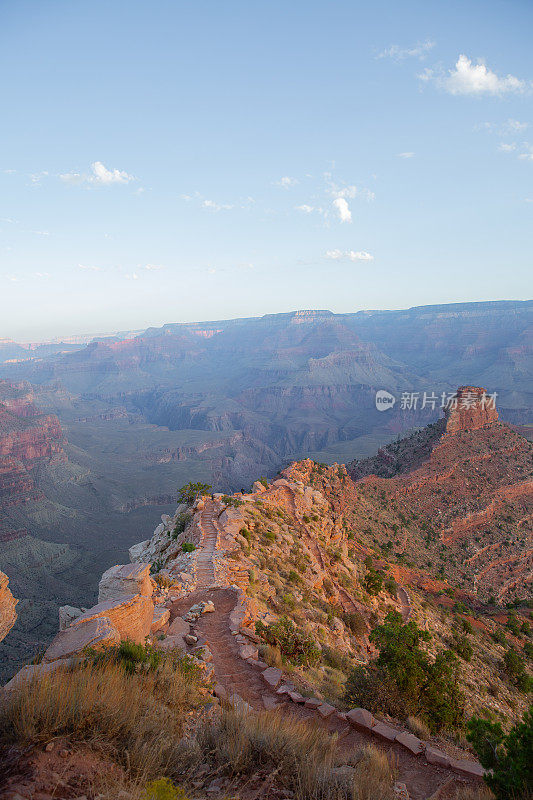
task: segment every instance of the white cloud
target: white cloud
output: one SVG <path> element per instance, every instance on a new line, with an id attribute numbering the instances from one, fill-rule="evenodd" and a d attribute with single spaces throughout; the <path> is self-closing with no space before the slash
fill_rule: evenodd
<path id="1" fill-rule="evenodd" d="M 513 151 L 517 149 L 517 147 L 516 143 L 509 143 L 511 144 L 504 143 L 500 143 L 498 147 L 499 150 L 505 152 L 509 152 Z"/>
<path id="2" fill-rule="evenodd" d="M 35 277 L 46 279 L 47 279 L 50 277 L 50 273 L 46 272 L 38 272 L 34 273 Z"/>
<path id="3" fill-rule="evenodd" d="M 163 270 L 166 268 L 164 266 L 160 265 L 150 264 L 146 264 L 144 267 L 145 270 L 150 271 L 158 271 Z"/>
<path id="4" fill-rule="evenodd" d="M 314 207 L 307 204 L 301 204 L 303 205 L 295 206 L 295 209 L 303 212 L 307 214 L 311 214 L 315 209 Z"/>
<path id="5" fill-rule="evenodd" d="M 102 268 L 97 266 L 91 265 L 84 265 L 80 263 L 78 265 L 79 270 L 80 269 L 90 271 L 98 272 L 102 271 Z"/>
<path id="6" fill-rule="evenodd" d="M 435 83 L 449 93 L 453 95 L 487 95 L 500 96 L 504 94 L 523 92 L 527 86 L 526 82 L 510 74 L 501 77 L 487 67 L 481 59 L 475 64 L 465 55 L 461 53 L 454 68 L 445 75 L 438 71 L 427 69 L 418 76 L 422 81 Z"/>
<path id="7" fill-rule="evenodd" d="M 412 152 L 401 152 L 403 153 L 399 153 L 398 156 L 399 157 L 403 159 L 409 159 L 414 157 L 416 153 Z"/>
<path id="8" fill-rule="evenodd" d="M 280 186 L 284 188 L 289 188 L 298 184 L 300 182 L 296 178 L 288 176 L 284 176 L 273 184 Z"/>
<path id="9" fill-rule="evenodd" d="M 128 279 L 129 280 L 138 280 L 139 277 L 137 273 L 135 272 L 131 273 L 128 273 L 124 274 L 124 278 Z"/>
<path id="10" fill-rule="evenodd" d="M 371 261 L 375 259 L 371 254 L 366 251 L 359 251 L 349 250 L 343 251 L 339 249 L 335 249 L 326 251 L 325 257 L 334 260 L 349 260 L 353 262 L 362 261 Z"/>
<path id="11" fill-rule="evenodd" d="M 424 41 L 426 42 L 418 43 L 414 47 L 402 48 L 398 45 L 393 45 L 379 53 L 375 58 L 390 58 L 394 60 L 399 61 L 412 57 L 422 60 L 426 57 L 428 53 L 435 46 L 435 42 L 428 40 Z"/>
<path id="12" fill-rule="evenodd" d="M 352 221 L 352 215 L 348 203 L 344 197 L 338 197 L 333 200 L 333 204 L 340 219 L 343 223 Z"/>
<path id="13" fill-rule="evenodd" d="M 91 164 L 92 174 L 85 174 L 75 172 L 60 174 L 60 178 L 63 182 L 75 185 L 86 183 L 96 185 L 126 184 L 136 179 L 133 176 L 124 171 L 116 169 L 108 169 L 101 161 L 96 161 Z"/>
<path id="14" fill-rule="evenodd" d="M 203 208 L 209 209 L 215 212 L 218 212 L 222 210 L 229 210 L 235 207 L 231 204 L 219 204 L 214 201 L 205 198 L 201 204 Z"/>

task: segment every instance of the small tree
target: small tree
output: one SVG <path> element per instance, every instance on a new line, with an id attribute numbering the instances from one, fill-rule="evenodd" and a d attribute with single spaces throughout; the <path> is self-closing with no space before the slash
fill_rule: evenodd
<path id="1" fill-rule="evenodd" d="M 493 772 L 486 775 L 484 779 L 496 796 L 497 800 L 509 800 L 509 798 L 522 798 L 530 797 L 533 790 L 533 706 L 524 716 L 522 722 L 514 726 L 508 735 L 505 735 L 500 723 L 474 717 L 469 721 L 467 737 L 472 744 L 482 765 Z"/>
<path id="2" fill-rule="evenodd" d="M 201 496 L 208 495 L 212 489 L 213 486 L 199 482 L 196 483 L 190 482 L 189 483 L 180 488 L 178 494 L 178 502 L 191 505 Z"/>
<path id="3" fill-rule="evenodd" d="M 368 594 L 373 595 L 377 595 L 381 591 L 383 584 L 383 574 L 373 569 L 370 569 L 363 580 L 363 585 Z"/>

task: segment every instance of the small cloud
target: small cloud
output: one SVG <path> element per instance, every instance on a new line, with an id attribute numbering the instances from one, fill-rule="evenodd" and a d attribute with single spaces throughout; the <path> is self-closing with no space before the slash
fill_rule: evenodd
<path id="1" fill-rule="evenodd" d="M 19 280 L 17 276 L 11 275 L 2 275 L 3 279 L 10 282 L 18 282 Z"/>
<path id="2" fill-rule="evenodd" d="M 144 267 L 145 270 L 150 271 L 158 271 L 166 269 L 167 268 L 161 265 L 150 264 L 146 264 Z"/>
<path id="3" fill-rule="evenodd" d="M 303 212 L 307 214 L 310 214 L 315 210 L 314 207 L 307 204 L 301 204 L 303 205 L 295 206 L 295 209 Z"/>
<path id="4" fill-rule="evenodd" d="M 97 185 L 126 184 L 136 179 L 133 176 L 124 171 L 116 169 L 108 169 L 101 161 L 96 161 L 91 164 L 91 174 L 84 174 L 76 172 L 66 173 L 58 175 L 63 182 L 73 185 L 79 185 L 85 183 Z"/>
<path id="5" fill-rule="evenodd" d="M 40 236 L 45 237 L 51 236 L 49 235 L 51 234 L 47 231 L 33 230 L 32 231 L 28 231 L 29 233 Z"/>
<path id="6" fill-rule="evenodd" d="M 284 188 L 289 188 L 298 184 L 300 182 L 296 178 L 288 176 L 284 176 L 279 180 L 275 182 L 274 181 L 274 185 L 280 186 Z"/>
<path id="7" fill-rule="evenodd" d="M 30 174 L 30 180 L 32 184 L 39 185 L 43 177 L 47 177 L 49 175 L 48 171 L 41 171 L 41 172 Z"/>
<path id="8" fill-rule="evenodd" d="M 352 222 L 352 216 L 347 200 L 343 197 L 338 197 L 333 200 L 333 205 L 335 208 L 339 218 L 341 222 Z"/>
<path id="9" fill-rule="evenodd" d="M 139 278 L 138 274 L 135 272 L 131 273 L 128 273 L 124 274 L 124 278 L 128 279 L 129 280 L 138 280 Z"/>
<path id="10" fill-rule="evenodd" d="M 84 265 L 80 263 L 79 262 L 78 267 L 79 269 L 88 271 L 101 272 L 102 268 L 98 266 L 90 265 Z"/>
<path id="11" fill-rule="evenodd" d="M 333 249 L 326 252 L 325 256 L 327 259 L 338 260 L 348 260 L 353 262 L 362 261 L 373 261 L 374 257 L 366 251 L 359 251 L 349 250 L 343 251 L 339 249 Z"/>
<path id="12" fill-rule="evenodd" d="M 202 200 L 202 207 L 217 212 L 224 210 L 231 210 L 234 206 L 230 204 L 220 204 L 208 199 Z"/>
<path id="13" fill-rule="evenodd" d="M 526 148 L 526 151 L 519 154 L 518 158 L 522 160 L 531 161 L 533 161 L 533 145 L 528 143 L 524 143 L 524 147 Z"/>
<path id="14" fill-rule="evenodd" d="M 527 88 L 526 82 L 512 75 L 500 76 L 486 66 L 481 59 L 475 64 L 464 54 L 460 54 L 454 68 L 445 75 L 440 71 L 427 69 L 417 77 L 424 82 L 433 82 L 447 92 L 453 95 L 488 95 L 499 96 L 510 93 L 521 93 Z"/>
<path id="15" fill-rule="evenodd" d="M 34 273 L 35 277 L 43 279 L 48 279 L 50 276 L 50 274 L 46 272 L 36 272 Z"/>
<path id="16" fill-rule="evenodd" d="M 410 159 L 414 157 L 416 153 L 412 152 L 403 152 L 396 155 L 399 155 L 397 156 L 403 159 Z"/>
<path id="17" fill-rule="evenodd" d="M 375 58 L 390 58 L 396 61 L 400 61 L 409 58 L 417 58 L 421 60 L 425 59 L 427 55 L 435 46 L 435 41 L 426 40 L 425 42 L 419 43 L 412 47 L 402 48 L 398 45 L 393 45 L 379 53 Z"/>
<path id="18" fill-rule="evenodd" d="M 500 143 L 497 149 L 503 152 L 511 152 L 517 149 L 517 147 L 516 143 L 509 143 L 511 144 L 504 143 Z"/>

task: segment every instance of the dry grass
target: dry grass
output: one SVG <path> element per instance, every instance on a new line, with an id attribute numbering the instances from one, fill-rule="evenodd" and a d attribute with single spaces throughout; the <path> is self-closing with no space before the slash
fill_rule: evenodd
<path id="1" fill-rule="evenodd" d="M 456 800 L 494 800 L 495 796 L 487 786 L 476 787 L 466 786 L 462 786 L 457 789 Z"/>
<path id="2" fill-rule="evenodd" d="M 346 760 L 336 751 L 336 740 L 321 729 L 301 722 L 288 720 L 277 713 L 247 714 L 232 709 L 224 712 L 217 721 L 201 728 L 197 736 L 197 758 L 209 758 L 214 769 L 232 776 L 250 774 L 261 768 L 269 770 L 294 792 L 297 800 L 390 800 L 393 772 L 385 754 L 373 747 L 368 747 L 354 756 L 355 766 L 346 768 Z"/>
<path id="3" fill-rule="evenodd" d="M 0 741 L 4 744 L 18 743 L 22 745 L 45 742 L 57 736 L 68 736 L 74 740 L 97 744 L 105 743 L 113 748 L 118 762 L 125 763 L 133 775 L 147 777 L 158 775 L 175 756 L 176 744 L 182 735 L 185 716 L 189 710 L 201 704 L 202 699 L 195 685 L 196 675 L 187 672 L 179 663 L 167 657 L 156 670 L 128 675 L 120 664 L 110 660 L 98 664 L 87 663 L 70 670 L 60 670 L 25 683 L 19 691 L 11 692 L 0 711 Z"/>
<path id="4" fill-rule="evenodd" d="M 410 731 L 415 735 L 421 739 L 424 740 L 430 739 L 431 733 L 428 727 L 423 720 L 415 716 L 409 716 L 407 720 L 407 725 Z"/>

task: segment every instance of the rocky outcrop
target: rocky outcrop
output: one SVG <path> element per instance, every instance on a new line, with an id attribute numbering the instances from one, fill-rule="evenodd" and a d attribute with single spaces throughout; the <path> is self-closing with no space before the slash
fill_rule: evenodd
<path id="1" fill-rule="evenodd" d="M 109 622 L 118 633 L 120 640 L 128 640 L 142 644 L 150 633 L 154 612 L 154 604 L 151 598 L 139 594 L 131 597 L 118 600 L 111 600 L 99 603 L 78 617 L 67 630 L 72 631 L 87 622 L 99 619 Z"/>
<path id="2" fill-rule="evenodd" d="M 9 581 L 7 575 L 0 571 L 0 641 L 4 639 L 13 626 L 17 618 L 17 614 L 15 608 L 18 601 L 13 596 L 8 587 Z"/>
<path id="3" fill-rule="evenodd" d="M 446 433 L 451 436 L 461 431 L 469 431 L 484 428 L 498 421 L 498 414 L 495 404 L 494 399 L 489 396 L 483 387 L 461 386 L 447 408 Z"/>
<path id="4" fill-rule="evenodd" d="M 141 562 L 114 566 L 105 572 L 100 580 L 98 600 L 99 603 L 124 599 L 138 594 L 147 597 L 151 597 L 153 593 L 153 588 L 150 576 L 150 564 Z"/>

